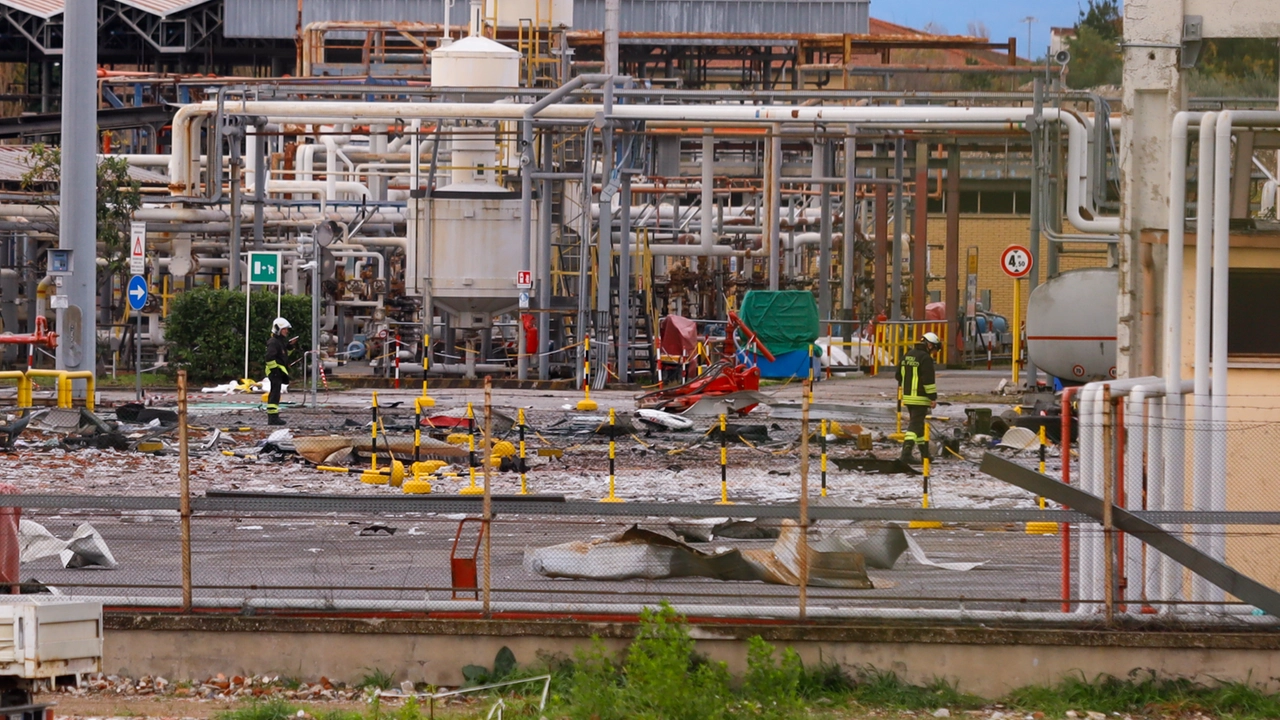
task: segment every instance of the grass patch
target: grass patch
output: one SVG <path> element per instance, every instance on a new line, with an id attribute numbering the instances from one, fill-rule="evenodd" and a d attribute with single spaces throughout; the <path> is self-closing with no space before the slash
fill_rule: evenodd
<path id="1" fill-rule="evenodd" d="M 511 679 L 549 673 L 553 676 L 550 703 L 543 715 L 554 720 L 792 720 L 817 717 L 847 720 L 879 715 L 928 715 L 938 708 L 950 708 L 953 717 L 967 710 L 998 708 L 1027 714 L 1039 712 L 1048 718 L 1064 718 L 1069 711 L 1136 717 L 1187 717 L 1197 714 L 1225 720 L 1260 720 L 1280 717 L 1280 697 L 1252 683 L 1162 677 L 1149 670 L 1134 671 L 1125 677 L 1076 675 L 1053 686 L 1026 686 L 993 701 L 967 693 L 943 677 L 918 686 L 890 671 L 862 665 L 851 669 L 823 660 L 807 666 L 792 648 L 778 648 L 756 636 L 747 642 L 747 670 L 741 678 L 732 678 L 725 665 L 697 653 L 686 619 L 666 604 L 644 611 L 634 642 L 620 654 L 609 650 L 598 637 L 572 657 L 542 655 L 531 667 L 519 667 L 509 649 L 501 649 L 492 668 L 470 666 L 476 680 Z M 460 705 L 436 705 L 437 718 L 484 718 L 499 700 L 512 717 L 536 717 L 541 683 L 475 693 Z M 412 699 L 398 707 L 371 696 L 364 710 L 309 711 L 314 720 L 423 720 L 427 713 Z M 302 706 L 273 700 L 250 702 L 216 716 L 216 720 L 295 720 Z M 356 685 L 367 690 L 393 687 L 392 674 L 373 668 Z"/>
<path id="2" fill-rule="evenodd" d="M 358 688 L 366 690 L 371 689 L 391 689 L 395 683 L 394 678 L 391 674 L 379 668 L 375 668 L 370 670 L 366 668 L 367 671 L 354 686 Z"/>
<path id="3" fill-rule="evenodd" d="M 1084 676 L 1070 677 L 1053 687 L 1035 686 L 1016 689 L 1005 698 L 1005 703 L 1014 708 L 1041 711 L 1051 716 L 1064 714 L 1069 710 L 1129 714 L 1143 714 L 1159 716 L 1200 713 L 1228 720 L 1249 720 L 1280 717 L 1280 696 L 1270 694 L 1251 684 L 1239 682 L 1215 682 L 1203 683 L 1184 678 L 1163 678 L 1148 670 L 1131 672 L 1125 679 L 1103 674 L 1089 679 Z"/>
<path id="4" fill-rule="evenodd" d="M 107 372 L 98 375 L 95 380 L 97 389 L 131 389 L 136 387 L 136 373 L 118 372 L 114 378 Z M 142 373 L 142 387 L 147 388 L 171 388 L 176 387 L 176 378 L 172 374 L 158 373 Z"/>
<path id="5" fill-rule="evenodd" d="M 296 714 L 299 708 L 282 700 L 273 700 L 264 701 L 253 701 L 232 710 L 217 715 L 218 720 L 296 720 Z"/>

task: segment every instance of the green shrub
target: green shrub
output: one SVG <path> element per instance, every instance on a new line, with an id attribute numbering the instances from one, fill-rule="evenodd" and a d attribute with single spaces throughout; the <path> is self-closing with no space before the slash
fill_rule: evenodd
<path id="1" fill-rule="evenodd" d="M 174 299 L 165 329 L 171 367 L 177 369 L 186 368 L 192 381 L 221 383 L 240 377 L 244 372 L 245 326 L 245 296 L 243 292 L 200 287 L 180 294 Z M 250 377 L 258 380 L 265 376 L 264 357 L 271 324 L 277 314 L 277 296 L 273 290 L 254 291 L 250 298 L 249 353 Z M 281 299 L 281 315 L 292 323 L 291 336 L 300 338 L 291 353 L 291 375 L 301 378 L 300 362 L 310 345 L 311 327 L 311 296 L 284 295 Z"/>
<path id="2" fill-rule="evenodd" d="M 774 660 L 775 648 L 758 636 L 754 636 L 748 642 L 747 671 L 743 681 L 742 696 L 747 702 L 752 703 L 758 717 L 784 719 L 802 710 L 801 687 L 805 674 L 803 664 L 797 653 L 791 648 L 784 648 L 779 662 Z"/>

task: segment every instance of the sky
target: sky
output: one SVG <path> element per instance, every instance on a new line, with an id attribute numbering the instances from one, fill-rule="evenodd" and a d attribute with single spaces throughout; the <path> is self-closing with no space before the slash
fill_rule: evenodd
<path id="1" fill-rule="evenodd" d="M 1029 16 L 1036 18 L 1030 27 L 1034 57 L 1042 57 L 1049 45 L 1049 28 L 1073 26 L 1078 18 L 1080 8 L 1088 4 L 1082 0 L 1031 0 L 871 0 L 871 15 L 876 18 L 919 29 L 931 22 L 941 25 L 951 34 L 967 34 L 968 23 L 975 20 L 985 23 L 993 40 L 1005 40 L 1010 36 L 1018 38 L 1018 55 L 1027 57 L 1028 24 L 1022 20 Z"/>

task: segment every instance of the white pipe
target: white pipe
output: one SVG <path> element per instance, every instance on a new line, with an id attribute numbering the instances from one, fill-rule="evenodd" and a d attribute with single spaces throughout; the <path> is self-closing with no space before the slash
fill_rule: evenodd
<path id="1" fill-rule="evenodd" d="M 1230 255 L 1229 249 L 1231 206 L 1231 140 L 1234 115 L 1232 111 L 1224 111 L 1218 116 L 1214 164 L 1214 204 L 1212 262 L 1211 376 L 1211 415 L 1212 479 L 1207 510 L 1226 510 L 1227 455 L 1228 373 L 1228 290 Z M 1215 559 L 1225 563 L 1225 526 L 1214 525 L 1201 529 L 1207 532 L 1209 553 Z M 1225 594 L 1220 588 L 1210 587 L 1208 599 L 1212 602 L 1225 601 Z M 1236 182 L 1249 182 L 1247 177 L 1236 178 Z"/>
<path id="2" fill-rule="evenodd" d="M 1216 207 L 1214 201 L 1214 166 L 1217 113 L 1207 113 L 1202 119 L 1199 130 L 1198 180 L 1197 191 L 1194 382 L 1195 394 L 1193 403 L 1195 407 L 1192 498 L 1192 509 L 1207 510 L 1211 504 L 1213 478 L 1210 418 L 1211 389 L 1210 354 L 1212 259 L 1212 233 Z M 1206 602 L 1212 587 L 1204 578 L 1192 576 L 1192 601 Z M 1206 533 L 1196 532 L 1191 540 L 1201 552 L 1209 552 Z M 1192 606 L 1196 612 L 1204 612 L 1205 606 Z"/>
<path id="3" fill-rule="evenodd" d="M 624 120 L 660 120 L 714 123 L 737 122 L 788 123 L 844 123 L 905 125 L 930 127 L 956 123 L 978 126 L 1001 125 L 1021 127 L 1027 117 L 1025 107 L 874 106 L 787 106 L 699 105 L 692 106 L 618 105 L 611 110 L 614 117 Z M 375 120 L 393 120 L 407 118 L 463 118 L 483 120 L 519 120 L 532 105 L 515 103 L 382 103 L 287 101 L 244 101 L 239 111 L 266 116 L 269 122 L 313 123 L 320 124 L 342 121 L 366 123 Z M 199 116 L 216 112 L 215 100 L 180 107 L 173 120 L 174 153 L 170 173 L 176 191 L 184 194 L 192 190 L 191 169 L 186 161 L 192 140 L 191 125 Z M 1042 114 L 1046 122 L 1060 121 L 1067 125 L 1069 136 L 1069 167 L 1075 179 L 1087 165 L 1088 138 L 1083 124 L 1071 113 L 1047 107 Z M 1079 218 L 1080 189 L 1077 181 L 1068 182 L 1068 218 L 1085 232 L 1117 233 L 1119 228 L 1117 218 Z M 604 108 L 588 104 L 554 104 L 539 111 L 538 119 L 590 121 Z"/>
<path id="4" fill-rule="evenodd" d="M 381 253 L 373 251 L 347 250 L 339 250 L 332 253 L 335 258 L 376 258 L 378 267 L 377 276 L 380 279 L 386 279 L 385 266 L 385 259 Z"/>
<path id="5" fill-rule="evenodd" d="M 701 248 L 709 254 L 710 249 L 714 246 L 715 236 L 711 212 L 714 212 L 714 169 L 713 165 L 715 141 L 713 134 L 705 132 L 702 137 L 701 178 L 701 203 L 698 214 L 706 220 L 701 222 L 700 233 Z"/>
<path id="6" fill-rule="evenodd" d="M 1116 234 L 1120 232 L 1120 217 L 1098 217 L 1092 206 L 1092 193 L 1088 193 L 1088 134 L 1083 124 L 1071 112 L 1063 111 L 1058 116 L 1059 121 L 1067 127 L 1069 136 L 1068 150 L 1067 211 L 1069 221 L 1079 231 L 1089 233 Z M 1081 214 L 1082 203 L 1088 204 L 1086 208 L 1092 213 L 1094 219 L 1085 219 Z"/>

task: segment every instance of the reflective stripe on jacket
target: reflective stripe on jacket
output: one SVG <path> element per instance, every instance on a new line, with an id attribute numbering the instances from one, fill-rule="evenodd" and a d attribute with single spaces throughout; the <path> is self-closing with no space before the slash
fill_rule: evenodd
<path id="1" fill-rule="evenodd" d="M 902 390 L 902 402 L 906 405 L 931 405 L 937 398 L 937 392 L 934 362 L 925 343 L 921 341 L 903 357 L 897 369 L 895 376 Z"/>

